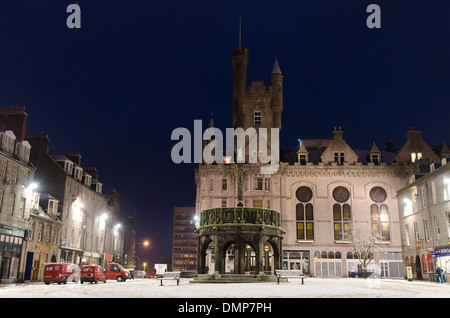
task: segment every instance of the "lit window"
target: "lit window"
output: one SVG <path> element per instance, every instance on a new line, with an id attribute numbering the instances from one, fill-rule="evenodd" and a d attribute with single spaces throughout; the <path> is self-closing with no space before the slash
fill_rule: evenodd
<path id="1" fill-rule="evenodd" d="M 258 208 L 263 208 L 263 200 L 258 199 L 254 199 L 253 202 L 253 207 Z"/>
<path id="2" fill-rule="evenodd" d="M 407 216 L 413 213 L 413 205 L 411 200 L 406 198 L 403 200 L 404 206 L 404 216 Z"/>
<path id="3" fill-rule="evenodd" d="M 297 233 L 297 240 L 314 240 L 314 224 L 313 222 L 314 218 L 313 205 L 310 203 L 304 204 L 299 202 L 296 207 L 296 211 Z"/>
<path id="4" fill-rule="evenodd" d="M 351 209 L 349 204 L 344 204 L 342 205 L 337 203 L 333 205 L 333 210 L 334 232 L 334 240 L 346 240 L 349 233 L 351 222 Z"/>
<path id="5" fill-rule="evenodd" d="M 422 159 L 422 153 L 418 152 L 420 153 L 411 153 L 411 162 L 415 162 Z"/>
<path id="6" fill-rule="evenodd" d="M 377 238 L 382 241 L 386 241 L 390 240 L 389 229 L 389 225 L 388 206 L 385 204 L 378 205 L 376 204 L 372 204 L 370 209 L 371 215 L 371 223 L 373 232 L 378 234 Z"/>

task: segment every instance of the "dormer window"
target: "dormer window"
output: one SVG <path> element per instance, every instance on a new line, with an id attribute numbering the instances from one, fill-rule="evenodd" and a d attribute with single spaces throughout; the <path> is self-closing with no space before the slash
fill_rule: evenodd
<path id="1" fill-rule="evenodd" d="M 415 162 L 422 159 L 422 153 L 418 152 L 419 153 L 411 153 L 411 162 Z"/>
<path id="2" fill-rule="evenodd" d="M 74 170 L 74 178 L 81 181 L 82 179 L 82 168 L 78 167 L 75 167 Z"/>
<path id="3" fill-rule="evenodd" d="M 26 141 L 20 141 L 16 143 L 16 148 L 15 153 L 19 160 L 26 162 L 29 162 L 30 150 L 31 148 L 30 144 Z"/>
<path id="4" fill-rule="evenodd" d="M 102 193 L 102 183 L 97 183 L 96 186 L 96 192 L 101 193 Z"/>
<path id="5" fill-rule="evenodd" d="M 14 154 L 15 146 L 15 142 L 16 138 L 13 132 L 8 130 L 6 131 L 4 131 L 0 132 L 0 146 L 2 150 L 10 154 Z"/>
<path id="6" fill-rule="evenodd" d="M 91 181 L 92 177 L 90 176 L 91 175 L 85 174 L 84 184 L 89 187 L 90 187 L 91 183 Z"/>
<path id="7" fill-rule="evenodd" d="M 299 161 L 300 165 L 306 165 L 307 161 L 306 154 L 299 154 Z"/>
<path id="8" fill-rule="evenodd" d="M 344 161 L 344 154 L 342 151 L 341 153 L 335 152 L 334 155 L 334 161 L 340 165 L 343 165 Z"/>
<path id="9" fill-rule="evenodd" d="M 375 164 L 373 165 L 379 165 L 380 161 L 379 154 L 371 154 L 371 162 Z"/>
<path id="10" fill-rule="evenodd" d="M 64 164 L 64 170 L 70 175 L 72 175 L 73 167 L 73 163 L 70 161 L 65 161 Z"/>
<path id="11" fill-rule="evenodd" d="M 51 215 L 55 215 L 57 214 L 58 206 L 58 201 L 54 200 L 49 200 L 48 203 L 48 214 Z"/>

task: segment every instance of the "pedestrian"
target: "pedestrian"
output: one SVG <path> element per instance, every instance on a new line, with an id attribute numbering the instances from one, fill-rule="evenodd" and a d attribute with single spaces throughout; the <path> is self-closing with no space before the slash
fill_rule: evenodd
<path id="1" fill-rule="evenodd" d="M 443 270 L 438 266 L 436 270 L 436 272 L 438 276 L 439 282 L 442 283 L 443 283 L 443 279 L 442 274 Z"/>

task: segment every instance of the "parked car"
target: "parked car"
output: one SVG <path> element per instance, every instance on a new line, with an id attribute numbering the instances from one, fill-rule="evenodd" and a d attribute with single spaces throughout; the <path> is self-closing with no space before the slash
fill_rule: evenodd
<path id="1" fill-rule="evenodd" d="M 147 278 L 148 276 L 146 272 L 144 271 L 135 271 L 134 274 L 134 278 Z"/>
<path id="2" fill-rule="evenodd" d="M 353 271 L 349 271 L 348 273 L 348 277 L 353 277 L 358 278 L 360 277 L 381 278 L 381 276 L 379 273 L 373 272 L 369 272 L 363 273 L 357 270 Z"/>
<path id="3" fill-rule="evenodd" d="M 348 273 L 348 277 L 354 277 L 359 278 L 357 277 L 362 277 L 362 273 L 356 270 L 357 271 L 349 271 Z"/>
<path id="4" fill-rule="evenodd" d="M 82 285 L 84 282 L 97 283 L 102 280 L 105 284 L 107 280 L 107 276 L 105 272 L 100 265 L 84 265 L 81 270 L 81 275 L 80 280 Z"/>
<path id="5" fill-rule="evenodd" d="M 78 283 L 80 279 L 80 269 L 78 265 L 70 263 L 49 263 L 45 264 L 43 280 L 45 284 L 49 285 L 51 283 L 65 284 L 68 282 L 74 282 Z"/>

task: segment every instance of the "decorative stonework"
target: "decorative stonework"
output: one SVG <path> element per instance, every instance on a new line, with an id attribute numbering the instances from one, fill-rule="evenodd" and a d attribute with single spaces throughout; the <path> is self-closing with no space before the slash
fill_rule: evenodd
<path id="1" fill-rule="evenodd" d="M 312 198 L 312 191 L 309 187 L 303 186 L 302 186 L 297 189 L 296 194 L 297 199 L 301 202 L 307 202 L 311 200 Z"/>
<path id="2" fill-rule="evenodd" d="M 334 189 L 332 194 L 334 199 L 338 202 L 342 203 L 348 201 L 350 196 L 349 190 L 347 188 L 340 186 L 339 186 Z"/>
<path id="3" fill-rule="evenodd" d="M 225 254 L 229 246 L 234 245 L 235 254 L 234 265 L 234 274 L 245 274 L 246 270 L 245 250 L 247 245 L 251 246 L 255 254 L 255 266 L 256 274 L 264 270 L 264 247 L 269 243 L 273 252 L 273 269 L 279 269 L 282 265 L 282 238 L 284 231 L 280 226 L 280 213 L 275 210 L 257 208 L 235 207 L 229 207 L 227 208 L 218 208 L 205 210 L 200 213 L 200 225 L 195 232 L 198 234 L 198 259 L 197 268 L 198 274 L 206 274 L 206 254 L 209 244 L 213 241 L 215 248 L 215 271 L 224 274 L 225 272 Z"/>
<path id="4" fill-rule="evenodd" d="M 387 197 L 387 194 L 385 190 L 381 187 L 378 186 L 373 188 L 370 191 L 370 197 L 373 201 L 377 203 L 381 203 L 385 201 Z"/>

